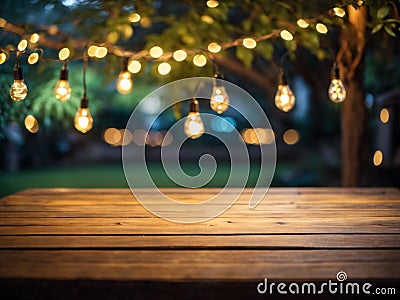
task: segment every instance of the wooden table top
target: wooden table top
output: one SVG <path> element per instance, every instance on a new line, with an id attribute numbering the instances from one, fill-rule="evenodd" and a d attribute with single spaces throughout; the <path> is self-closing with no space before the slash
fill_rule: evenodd
<path id="1" fill-rule="evenodd" d="M 194 224 L 172 223 L 159 218 L 146 211 L 127 189 L 30 189 L 0 199 L 0 280 L 87 280 L 189 282 L 235 281 L 257 283 L 264 278 L 287 281 L 322 280 L 335 279 L 338 271 L 345 271 L 351 280 L 400 280 L 400 190 L 395 188 L 272 188 L 259 206 L 253 210 L 248 209 L 248 201 L 251 191 L 247 189 L 236 203 L 221 216 L 206 222 Z M 183 201 L 192 201 L 217 193 L 216 189 L 187 190 L 181 189 L 165 189 L 164 191 Z"/>

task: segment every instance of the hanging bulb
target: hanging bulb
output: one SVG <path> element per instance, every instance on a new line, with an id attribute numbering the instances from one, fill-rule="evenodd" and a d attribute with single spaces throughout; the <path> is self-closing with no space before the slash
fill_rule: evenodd
<path id="1" fill-rule="evenodd" d="M 330 100 L 336 103 L 339 103 L 344 101 L 346 97 L 346 90 L 343 83 L 340 78 L 339 73 L 339 69 L 335 62 L 335 64 L 332 69 L 331 80 L 328 91 L 328 95 Z"/>
<path id="2" fill-rule="evenodd" d="M 75 116 L 74 123 L 75 128 L 80 132 L 85 133 L 91 130 L 93 126 L 93 119 L 88 108 L 88 100 L 85 95 L 81 100 L 81 104 Z"/>
<path id="3" fill-rule="evenodd" d="M 28 90 L 23 78 L 23 72 L 17 61 L 14 68 L 14 81 L 10 89 L 10 95 L 13 101 L 20 101 L 25 99 L 27 95 L 28 91 Z"/>
<path id="4" fill-rule="evenodd" d="M 283 73 L 284 72 L 281 72 L 277 92 L 275 96 L 275 104 L 277 108 L 284 112 L 288 112 L 294 107 L 295 103 L 295 97 L 287 82 L 286 78 Z"/>
<path id="5" fill-rule="evenodd" d="M 131 74 L 129 71 L 125 70 L 124 70 L 120 72 L 117 82 L 116 87 L 119 93 L 123 94 L 127 94 L 130 93 L 133 87 L 133 83 L 131 78 Z"/>
<path id="6" fill-rule="evenodd" d="M 199 100 L 193 99 L 190 104 L 190 108 L 189 113 L 186 120 L 185 119 L 184 127 L 184 131 L 187 136 L 193 139 L 196 139 L 202 136 L 204 132 L 204 125 L 200 117 L 199 110 L 199 105 L 198 101 Z"/>
<path id="7" fill-rule="evenodd" d="M 213 85 L 213 89 L 210 101 L 210 105 L 211 109 L 215 111 L 219 114 L 220 114 L 225 111 L 229 108 L 229 103 L 230 103 L 228 94 L 227 94 L 226 90 L 221 81 L 222 77 L 219 73 L 214 76 Z"/>
<path id="8" fill-rule="evenodd" d="M 61 70 L 59 79 L 55 87 L 54 92 L 56 99 L 62 101 L 60 102 L 65 102 L 70 99 L 71 95 L 71 89 L 68 80 L 68 71 L 66 62 Z"/>

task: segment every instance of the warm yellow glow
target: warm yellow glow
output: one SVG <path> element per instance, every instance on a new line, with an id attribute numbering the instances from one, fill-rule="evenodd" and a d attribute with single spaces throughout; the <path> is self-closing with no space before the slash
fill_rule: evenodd
<path id="1" fill-rule="evenodd" d="M 28 57 L 28 63 L 30 64 L 34 64 L 38 62 L 39 58 L 39 54 L 37 53 L 31 53 Z"/>
<path id="2" fill-rule="evenodd" d="M 295 97 L 289 86 L 286 84 L 280 84 L 279 86 L 278 84 L 278 89 L 276 94 L 275 97 L 275 104 L 277 108 L 284 112 L 288 112 L 289 111 L 294 107 L 295 103 Z"/>
<path id="3" fill-rule="evenodd" d="M 0 18 L 0 28 L 3 28 L 7 23 L 7 22 L 4 18 Z"/>
<path id="4" fill-rule="evenodd" d="M 271 129 L 267 128 L 248 128 L 241 131 L 241 135 L 243 139 L 246 144 L 258 145 L 267 144 L 271 144 L 275 140 L 275 136 L 273 131 Z"/>
<path id="5" fill-rule="evenodd" d="M 159 74 L 164 75 L 168 75 L 166 74 L 170 73 L 171 69 L 171 65 L 169 63 L 165 62 L 162 63 L 158 65 L 158 70 Z"/>
<path id="6" fill-rule="evenodd" d="M 140 146 L 144 146 L 146 141 L 147 133 L 145 130 L 141 129 L 136 129 L 133 133 L 133 140 L 136 145 Z"/>
<path id="7" fill-rule="evenodd" d="M 200 137 L 204 134 L 204 125 L 202 121 L 198 112 L 190 112 L 187 117 L 184 124 L 184 131 L 187 136 L 193 139 L 196 139 Z"/>
<path id="8" fill-rule="evenodd" d="M 210 107 L 219 114 L 223 113 L 225 111 L 229 108 L 229 104 L 230 102 L 229 97 L 224 86 L 214 86 L 210 101 Z"/>
<path id="9" fill-rule="evenodd" d="M 214 23 L 214 19 L 210 16 L 206 15 L 202 15 L 201 17 L 201 21 L 208 24 L 212 24 Z"/>
<path id="10" fill-rule="evenodd" d="M 221 51 L 221 49 L 222 49 L 220 45 L 214 42 L 210 43 L 208 46 L 208 50 L 213 53 L 217 53 Z"/>
<path id="11" fill-rule="evenodd" d="M 309 27 L 309 23 L 303 19 L 299 19 L 298 21 L 297 19 L 297 25 L 302 28 L 306 28 Z"/>
<path id="12" fill-rule="evenodd" d="M 380 121 L 385 124 L 389 121 L 390 117 L 390 114 L 388 109 L 386 108 L 382 108 L 380 112 Z"/>
<path id="13" fill-rule="evenodd" d="M 346 13 L 345 14 L 345 10 L 339 7 L 335 7 L 334 9 L 333 7 L 333 10 L 336 16 L 340 17 L 344 17 Z"/>
<path id="14" fill-rule="evenodd" d="M 31 43 L 37 43 L 39 40 L 40 36 L 36 33 L 35 33 L 31 35 L 30 40 Z"/>
<path id="15" fill-rule="evenodd" d="M 54 94 L 57 100 L 62 101 L 60 102 L 65 102 L 70 99 L 71 95 L 71 89 L 68 80 L 59 80 L 56 85 L 54 90 Z"/>
<path id="16" fill-rule="evenodd" d="M 154 58 L 158 58 L 162 56 L 163 54 L 163 49 L 161 47 L 157 46 L 153 46 L 149 51 L 149 55 Z"/>
<path id="17" fill-rule="evenodd" d="M 97 53 L 98 46 L 94 45 L 91 45 L 88 49 L 88 55 L 91 57 L 95 57 L 96 55 L 96 51 Z"/>
<path id="18" fill-rule="evenodd" d="M 133 139 L 132 133 L 127 129 L 121 129 L 119 130 L 121 137 L 119 144 L 121 146 L 125 146 L 131 143 Z"/>
<path id="19" fill-rule="evenodd" d="M 105 47 L 100 46 L 102 47 L 97 47 L 96 51 L 95 52 L 95 56 L 98 58 L 104 58 L 108 53 L 108 49 Z"/>
<path id="20" fill-rule="evenodd" d="M 124 71 L 122 72 L 120 72 L 116 85 L 116 87 L 119 93 L 123 94 L 127 94 L 130 93 L 133 87 L 133 83 L 132 81 L 130 72 Z"/>
<path id="21" fill-rule="evenodd" d="M 114 128 L 108 128 L 104 131 L 103 136 L 103 138 L 105 142 L 111 145 L 118 145 L 120 142 L 122 138 L 121 132 L 118 129 Z"/>
<path id="22" fill-rule="evenodd" d="M 26 84 L 25 85 L 24 80 L 14 80 L 13 84 L 11 85 L 10 92 L 10 97 L 15 101 L 20 101 L 25 99 L 27 95 L 28 91 Z"/>
<path id="23" fill-rule="evenodd" d="M 134 23 L 139 22 L 141 18 L 141 17 L 138 13 L 134 13 L 130 15 L 129 18 L 129 22 Z"/>
<path id="24" fill-rule="evenodd" d="M 334 103 L 339 103 L 344 101 L 347 93 L 345 88 L 341 80 L 337 78 L 333 78 L 335 79 L 332 79 L 330 85 L 328 89 L 328 95 L 331 101 L 336 102 Z"/>
<path id="25" fill-rule="evenodd" d="M 317 31 L 322 34 L 326 34 L 328 31 L 328 29 L 325 25 L 321 23 L 317 23 L 316 28 Z"/>
<path id="26" fill-rule="evenodd" d="M 152 22 L 150 18 L 146 17 L 141 17 L 140 24 L 143 28 L 150 28 L 152 26 Z"/>
<path id="27" fill-rule="evenodd" d="M 48 29 L 48 33 L 51 35 L 56 35 L 58 32 L 58 27 L 55 25 L 51 25 Z"/>
<path id="28" fill-rule="evenodd" d="M 129 72 L 134 73 L 138 73 L 141 69 L 141 63 L 137 60 L 130 60 L 127 67 Z"/>
<path id="29" fill-rule="evenodd" d="M 74 125 L 76 129 L 80 132 L 85 133 L 91 130 L 93 126 L 93 119 L 88 108 L 79 108 L 75 116 L 74 121 Z"/>
<path id="30" fill-rule="evenodd" d="M 378 166 L 382 164 L 383 160 L 383 154 L 381 150 L 376 150 L 373 157 L 373 164 L 376 166 Z"/>
<path id="31" fill-rule="evenodd" d="M 297 143 L 299 141 L 300 137 L 299 132 L 294 129 L 288 129 L 283 135 L 283 139 L 285 143 L 289 145 L 293 145 Z"/>
<path id="32" fill-rule="evenodd" d="M 27 115 L 24 120 L 24 123 L 25 127 L 29 132 L 34 133 L 38 132 L 39 128 L 39 125 L 37 120 L 34 116 L 30 115 Z"/>
<path id="33" fill-rule="evenodd" d="M 204 55 L 200 54 L 199 54 L 194 56 L 193 61 L 194 65 L 198 66 L 199 67 L 203 67 L 205 66 L 207 62 L 207 59 Z"/>
<path id="34" fill-rule="evenodd" d="M 22 39 L 18 44 L 17 48 L 18 48 L 19 51 L 25 51 L 25 49 L 26 49 L 28 45 L 28 41 L 24 39 Z"/>
<path id="35" fill-rule="evenodd" d="M 206 3 L 209 8 L 214 8 L 218 6 L 219 4 L 220 3 L 216 0 L 208 0 Z"/>
<path id="36" fill-rule="evenodd" d="M 1 64 L 5 63 L 7 59 L 7 55 L 5 53 L 1 52 L 0 55 L 0 64 Z"/>
<path id="37" fill-rule="evenodd" d="M 289 41 L 293 40 L 293 36 L 290 32 L 286 30 L 282 30 L 280 33 L 281 38 L 287 41 Z"/>
<path id="38" fill-rule="evenodd" d="M 243 46 L 247 48 L 252 49 L 256 47 L 257 43 L 254 39 L 250 38 L 245 38 L 242 43 L 243 43 Z"/>
<path id="39" fill-rule="evenodd" d="M 179 62 L 185 60 L 187 57 L 187 53 L 183 50 L 176 50 L 173 54 L 173 58 L 177 61 Z"/>
<path id="40" fill-rule="evenodd" d="M 68 59 L 70 55 L 70 51 L 69 48 L 65 48 L 67 47 L 63 48 L 59 51 L 58 55 L 60 60 L 62 61 Z"/>

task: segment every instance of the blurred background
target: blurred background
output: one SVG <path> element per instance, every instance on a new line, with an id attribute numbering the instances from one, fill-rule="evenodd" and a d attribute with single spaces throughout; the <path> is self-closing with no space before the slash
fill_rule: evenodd
<path id="1" fill-rule="evenodd" d="M 83 134 L 75 130 L 73 120 L 83 94 L 82 81 L 82 60 L 71 60 L 68 64 L 70 85 L 72 89 L 71 99 L 63 103 L 55 98 L 54 90 L 63 63 L 43 60 L 31 65 L 21 58 L 24 77 L 29 89 L 28 97 L 23 101 L 10 100 L 9 89 L 13 81 L 14 54 L 4 50 L 8 57 L 0 66 L 0 196 L 33 187 L 127 187 L 121 164 L 121 148 L 130 143 L 146 146 L 146 156 L 150 172 L 160 186 L 175 186 L 165 174 L 160 161 L 161 143 L 166 148 L 175 137 L 164 134 L 178 120 L 187 115 L 190 103 L 174 106 L 162 114 L 147 135 L 144 131 L 125 132 L 126 122 L 138 103 L 154 89 L 170 81 L 191 76 L 214 76 L 215 69 L 210 61 L 203 67 L 194 66 L 191 60 L 180 63 L 171 61 L 171 72 L 162 76 L 157 70 L 157 64 L 150 61 L 143 62 L 139 73 L 132 75 L 134 87 L 130 94 L 120 94 L 115 88 L 118 75 L 124 63 L 119 57 L 109 54 L 103 59 L 90 59 L 86 76 L 91 113 L 94 120 L 93 130 Z M 255 52 L 231 49 L 221 53 L 216 62 L 225 79 L 247 90 L 258 102 L 270 120 L 272 131 L 265 127 L 253 128 L 235 111 L 229 109 L 221 115 L 240 132 L 247 145 L 252 162 L 248 186 L 253 186 L 257 177 L 260 144 L 270 144 L 275 140 L 277 148 L 277 164 L 272 186 L 338 186 L 342 184 L 341 104 L 330 102 L 327 92 L 334 55 L 338 48 L 338 38 L 342 21 L 332 21 L 330 16 L 323 20 L 331 29 L 327 36 L 318 37 L 318 44 L 308 45 L 298 42 L 296 47 L 282 39 L 259 43 Z M 156 44 L 167 50 L 200 48 L 209 41 L 209 36 L 222 36 L 226 40 L 242 36 L 247 30 L 255 36 L 263 34 L 278 24 L 276 20 L 268 20 L 268 25 L 257 24 L 259 16 L 270 16 L 273 12 L 258 11 L 254 17 L 256 3 L 264 10 L 262 1 L 244 1 L 239 5 L 232 1 L 220 1 L 218 14 L 203 1 L 77 1 L 70 0 L 56 1 L 13 1 L 3 0 L 0 4 L 0 47 L 11 49 L 20 43 L 21 35 L 9 32 L 4 25 L 8 22 L 24 29 L 25 33 L 42 32 L 52 37 L 51 30 L 55 31 L 53 39 L 73 48 L 71 40 L 84 40 L 88 43 L 103 41 L 136 51 L 147 49 Z M 368 36 L 368 43 L 364 53 L 362 79 L 364 85 L 363 98 L 367 113 L 365 149 L 368 154 L 364 162 L 363 176 L 360 185 L 369 186 L 400 186 L 400 154 L 400 52 L 399 31 L 394 37 L 383 30 L 379 34 Z M 198 139 L 186 141 L 180 156 L 184 170 L 193 174 L 198 173 L 197 158 L 205 152 L 221 158 L 218 173 L 208 186 L 223 186 L 230 167 L 226 159 L 223 145 L 210 136 L 204 136 Z M 295 21 L 298 14 L 319 14 L 332 7 L 332 1 L 322 1 L 317 4 L 308 4 L 304 1 L 288 1 L 286 8 L 284 2 L 274 1 L 269 9 L 276 9 L 282 20 Z M 296 98 L 296 106 L 287 114 L 275 108 L 274 101 L 279 74 L 278 65 L 283 68 Z M 224 122 L 208 124 L 215 131 L 230 135 L 232 130 Z M 58 58 L 58 48 L 44 47 L 44 58 Z M 200 100 L 200 111 L 217 114 L 211 110 L 207 101 Z M 140 13 L 141 19 L 135 22 L 125 21 L 133 12 Z M 384 17 L 388 19 L 398 18 L 395 14 L 396 3 Z M 151 115 L 158 110 L 156 103 L 142 113 Z M 310 31 L 308 36 L 304 33 L 300 41 L 314 38 L 318 33 Z M 192 23 L 181 19 L 190 12 Z M 72 50 L 71 57 L 82 55 L 76 50 Z M 216 31 L 210 34 L 210 22 Z M 291 9 L 296 9 L 293 15 L 289 13 Z M 25 118 L 31 114 L 35 119 Z M 196 22 L 201 30 L 196 31 Z M 371 23 L 377 21 L 368 17 Z"/>

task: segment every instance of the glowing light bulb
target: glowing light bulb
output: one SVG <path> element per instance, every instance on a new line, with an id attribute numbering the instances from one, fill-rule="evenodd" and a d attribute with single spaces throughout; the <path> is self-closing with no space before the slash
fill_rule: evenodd
<path id="1" fill-rule="evenodd" d="M 330 100 L 336 103 L 339 103 L 344 101 L 347 93 L 343 83 L 340 79 L 339 74 L 339 69 L 335 64 L 332 70 L 331 82 L 328 89 L 328 95 Z"/>
<path id="2" fill-rule="evenodd" d="M 179 62 L 185 60 L 187 57 L 187 53 L 183 50 L 176 50 L 173 54 L 173 58 L 177 61 Z"/>
<path id="3" fill-rule="evenodd" d="M 81 105 L 76 114 L 74 120 L 74 125 L 76 129 L 80 132 L 85 133 L 91 130 L 93 126 L 93 119 L 88 108 L 88 99 L 84 96 L 81 101 Z"/>
<path id="4" fill-rule="evenodd" d="M 203 122 L 200 117 L 199 110 L 199 105 L 198 100 L 194 99 L 193 99 L 190 104 L 190 110 L 184 124 L 184 131 L 187 136 L 193 139 L 196 139 L 200 137 L 204 134 L 204 126 Z"/>
<path id="5" fill-rule="evenodd" d="M 65 63 L 63 67 L 61 70 L 59 79 L 56 85 L 54 90 L 54 94 L 57 100 L 59 100 L 62 102 L 64 102 L 70 99 L 71 95 L 71 89 L 68 80 L 68 71 Z"/>
<path id="6" fill-rule="evenodd" d="M 306 28 L 309 27 L 309 23 L 303 19 L 299 19 L 298 21 L 297 19 L 297 25 L 302 28 Z"/>
<path id="7" fill-rule="evenodd" d="M 22 68 L 17 63 L 14 68 L 14 81 L 10 89 L 10 95 L 13 101 L 20 101 L 25 99 L 27 95 L 28 91 L 27 87 L 24 81 L 23 76 Z"/>
<path id="8" fill-rule="evenodd" d="M 210 105 L 211 109 L 215 111 L 219 114 L 223 113 L 225 111 L 229 108 L 229 97 L 224 86 L 222 85 L 220 81 L 217 81 L 217 79 L 222 79 L 221 75 L 216 75 L 214 79 L 214 84 L 212 94 L 210 100 Z"/>
<path id="9" fill-rule="evenodd" d="M 130 72 L 126 71 L 121 71 L 118 77 L 116 87 L 119 93 L 123 94 L 127 94 L 130 93 L 133 87 L 133 83 L 132 81 Z"/>
<path id="10" fill-rule="evenodd" d="M 277 92 L 275 96 L 275 104 L 277 108 L 284 112 L 288 112 L 294 107 L 295 103 L 295 97 L 286 80 L 285 76 L 282 73 L 280 79 L 278 86 Z"/>

